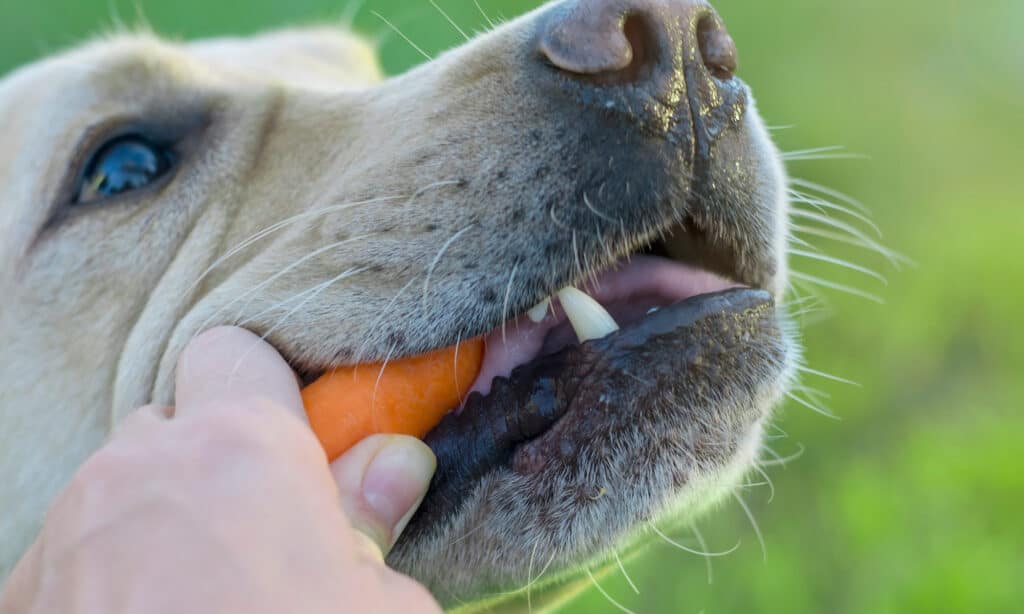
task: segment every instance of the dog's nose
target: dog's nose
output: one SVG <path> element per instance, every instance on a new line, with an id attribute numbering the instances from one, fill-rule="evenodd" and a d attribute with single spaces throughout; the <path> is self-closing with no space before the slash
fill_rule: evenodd
<path id="1" fill-rule="evenodd" d="M 547 19 L 539 38 L 539 51 L 550 64 L 567 74 L 583 80 L 603 84 L 643 85 L 663 68 L 701 68 L 720 80 L 731 80 L 737 67 L 737 49 L 720 18 L 708 4 L 700 0 L 567 0 Z"/>

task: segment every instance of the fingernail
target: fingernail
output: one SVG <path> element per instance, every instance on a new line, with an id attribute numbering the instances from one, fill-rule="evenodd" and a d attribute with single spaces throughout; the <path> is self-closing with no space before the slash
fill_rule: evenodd
<path id="1" fill-rule="evenodd" d="M 422 441 L 403 437 L 396 439 L 381 450 L 372 460 L 363 478 L 362 487 L 363 497 L 383 526 L 391 528 L 391 546 L 396 541 L 425 496 L 436 468 L 436 459 L 430 449 Z"/>

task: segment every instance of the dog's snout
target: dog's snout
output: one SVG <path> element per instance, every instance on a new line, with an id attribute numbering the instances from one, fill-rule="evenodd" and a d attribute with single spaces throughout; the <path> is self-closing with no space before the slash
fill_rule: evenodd
<path id="1" fill-rule="evenodd" d="M 737 52 L 735 44 L 718 16 L 710 6 L 701 0 L 571 0 L 559 7 L 543 26 L 539 39 L 539 52 L 543 59 L 564 73 L 577 78 L 602 84 L 645 85 L 644 81 L 652 78 L 662 69 L 680 69 L 680 61 L 688 68 L 701 68 L 720 80 L 731 79 L 737 67 Z"/>

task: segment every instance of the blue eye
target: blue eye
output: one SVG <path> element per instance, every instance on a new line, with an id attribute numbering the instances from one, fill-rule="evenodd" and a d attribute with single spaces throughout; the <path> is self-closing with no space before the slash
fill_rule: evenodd
<path id="1" fill-rule="evenodd" d="M 173 164 L 173 155 L 169 148 L 158 145 L 143 137 L 135 135 L 130 135 L 117 138 L 103 146 L 93 157 L 86 166 L 86 171 L 80 183 L 74 204 L 86 204 L 95 202 L 121 194 L 145 188 L 168 173 Z"/>

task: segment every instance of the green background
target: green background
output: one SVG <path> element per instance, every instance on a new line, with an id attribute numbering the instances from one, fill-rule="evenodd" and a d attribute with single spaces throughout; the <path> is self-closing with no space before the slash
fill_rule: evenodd
<path id="1" fill-rule="evenodd" d="M 882 272 L 889 280 L 887 287 L 867 276 L 803 258 L 793 259 L 796 269 L 881 296 L 885 305 L 831 290 L 818 290 L 827 308 L 807 317 L 805 332 L 809 365 L 862 383 L 856 388 L 808 375 L 804 385 L 821 390 L 835 421 L 791 401 L 784 409 L 771 447 L 783 457 L 805 452 L 786 466 L 767 469 L 775 490 L 753 484 L 741 491 L 764 535 L 766 559 L 750 521 L 736 502 L 728 502 L 699 525 L 712 550 L 727 550 L 740 541 L 737 552 L 713 560 L 714 582 L 709 585 L 704 559 L 660 543 L 626 564 L 639 595 L 616 573 L 601 581 L 609 594 L 637 612 L 1011 612 L 1024 610 L 1024 474 L 1022 468 L 1024 332 L 1018 324 L 1024 300 L 1024 155 L 1024 3 L 1019 0 L 859 0 L 855 2 L 720 0 L 717 4 L 741 50 L 741 75 L 752 85 L 769 125 L 790 127 L 773 133 L 786 151 L 842 144 L 856 158 L 793 161 L 791 174 L 848 193 L 867 204 L 885 235 L 884 242 L 917 263 L 899 270 L 873 252 L 818 238 L 814 243 L 829 254 Z M 344 0 L 156 1 L 0 0 L 0 71 L 109 29 L 117 19 L 134 24 L 139 13 L 162 34 L 187 38 L 335 19 L 345 12 Z M 426 0 L 368 0 L 356 18 L 357 28 L 379 39 L 388 70 L 401 71 L 421 59 L 370 12 L 383 14 L 429 53 L 457 44 L 459 36 Z M 466 29 L 482 28 L 484 21 L 470 0 L 440 0 L 440 4 Z M 533 2 L 480 0 L 490 16 L 513 16 L 533 7 Z M 615 611 L 603 596 L 592 591 L 571 612 Z M 675 534 L 680 542 L 696 547 L 691 533 Z"/>

